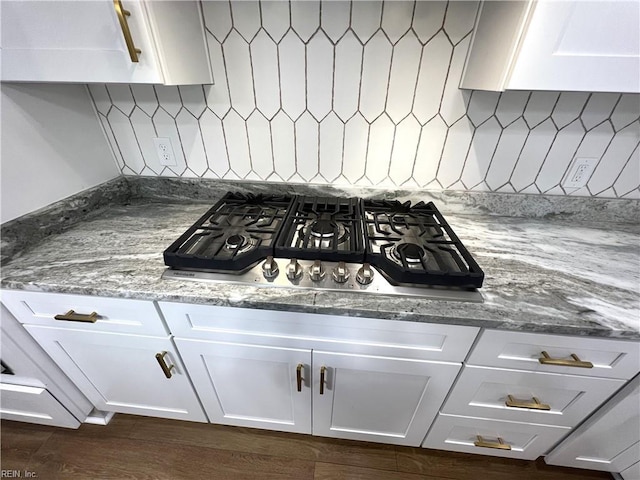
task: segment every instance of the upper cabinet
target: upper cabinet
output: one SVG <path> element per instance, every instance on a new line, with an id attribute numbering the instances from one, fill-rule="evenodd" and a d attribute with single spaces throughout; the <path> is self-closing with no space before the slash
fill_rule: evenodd
<path id="1" fill-rule="evenodd" d="M 606 92 L 640 92 L 640 4 L 637 0 L 627 1 L 570 1 L 521 0 L 517 1 L 485 1 L 480 8 L 460 88 L 499 91 L 509 90 L 540 90 Z"/>
<path id="2" fill-rule="evenodd" d="M 208 52 L 200 1 L 89 0 L 71 1 L 63 0 L 45 1 L 3 0 L 0 5 L 1 39 L 1 80 L 20 82 L 120 83 L 187 84 L 212 84 L 213 79 Z"/>

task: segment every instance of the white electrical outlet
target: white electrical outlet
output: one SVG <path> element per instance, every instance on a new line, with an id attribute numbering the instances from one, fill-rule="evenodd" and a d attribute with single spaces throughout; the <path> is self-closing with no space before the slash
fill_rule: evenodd
<path id="1" fill-rule="evenodd" d="M 586 185 L 598 161 L 598 158 L 575 158 L 569 169 L 567 174 L 562 183 L 562 187 L 573 188 L 580 188 Z"/>
<path id="2" fill-rule="evenodd" d="M 164 137 L 157 137 L 152 139 L 153 140 L 159 160 L 159 164 L 166 166 L 176 166 L 177 164 L 174 153 L 171 143 L 170 138 Z"/>

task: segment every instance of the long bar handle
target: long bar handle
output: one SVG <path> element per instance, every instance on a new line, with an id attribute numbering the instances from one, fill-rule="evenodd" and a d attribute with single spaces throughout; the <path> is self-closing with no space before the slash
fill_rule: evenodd
<path id="1" fill-rule="evenodd" d="M 593 368 L 593 364 L 587 361 L 583 361 L 575 354 L 571 353 L 572 360 L 567 359 L 563 359 L 551 358 L 546 351 L 542 351 L 541 354 L 543 356 L 538 359 L 541 364 L 558 366 L 562 366 L 584 368 Z"/>
<path id="2" fill-rule="evenodd" d="M 531 401 L 520 400 L 516 399 L 511 395 L 507 395 L 507 399 L 505 403 L 506 407 L 519 408 L 525 408 L 530 409 L 543 410 L 547 411 L 551 409 L 550 405 L 541 403 L 536 397 L 532 397 Z"/>
<path id="3" fill-rule="evenodd" d="M 511 450 L 511 445 L 504 443 L 503 439 L 499 437 L 497 438 L 498 442 L 492 442 L 484 440 L 482 436 L 477 435 L 477 440 L 473 442 L 476 447 L 488 448 L 506 450 Z"/>
<path id="4" fill-rule="evenodd" d="M 68 321 L 82 322 L 89 323 L 95 323 L 98 317 L 98 315 L 95 311 L 89 314 L 83 314 L 77 313 L 73 310 L 69 310 L 67 313 L 55 315 L 54 318 L 55 320 Z"/>
<path id="5" fill-rule="evenodd" d="M 320 370 L 320 389 L 319 394 L 321 395 L 325 394 L 324 393 L 325 375 L 327 368 L 324 366 L 322 366 Z"/>
<path id="6" fill-rule="evenodd" d="M 297 391 L 300 392 L 302 391 L 302 380 L 303 380 L 302 376 L 303 364 L 301 363 L 299 364 L 298 364 L 296 369 L 297 385 Z"/>
<path id="7" fill-rule="evenodd" d="M 138 55 L 142 53 L 141 50 L 136 48 L 129 27 L 128 22 L 126 17 L 130 16 L 130 12 L 124 9 L 120 0 L 113 0 L 114 6 L 121 28 L 128 51 L 132 62 L 135 63 L 139 62 Z"/>
<path id="8" fill-rule="evenodd" d="M 172 365 L 167 365 L 164 359 L 168 352 L 166 351 L 162 351 L 164 352 L 158 353 L 155 356 L 161 368 L 167 379 L 170 379 L 172 376 L 171 370 L 175 368 L 175 365 L 171 364 Z"/>

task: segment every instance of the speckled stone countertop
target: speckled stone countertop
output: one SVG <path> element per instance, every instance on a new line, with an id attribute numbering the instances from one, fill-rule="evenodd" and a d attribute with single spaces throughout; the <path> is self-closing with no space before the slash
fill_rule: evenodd
<path id="1" fill-rule="evenodd" d="M 316 291 L 165 280 L 160 278 L 165 268 L 161 253 L 211 206 L 215 193 L 196 200 L 151 194 L 141 195 L 137 183 L 128 198 L 100 208 L 59 232 L 55 232 L 11 256 L 2 266 L 2 288 L 193 303 L 442 323 L 521 331 L 640 339 L 640 225 L 634 220 L 638 205 L 622 206 L 622 215 L 613 217 L 618 222 L 603 222 L 588 201 L 591 216 L 574 205 L 575 215 L 560 215 L 552 209 L 543 216 L 499 216 L 461 208 L 458 200 L 448 203 L 444 197 L 434 201 L 485 272 L 485 282 L 481 291 L 486 301 L 482 304 Z M 621 206 L 609 204 L 606 208 L 613 211 Z"/>

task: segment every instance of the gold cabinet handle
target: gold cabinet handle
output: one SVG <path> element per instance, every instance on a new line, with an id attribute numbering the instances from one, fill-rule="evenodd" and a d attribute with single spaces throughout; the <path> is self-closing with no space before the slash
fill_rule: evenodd
<path id="1" fill-rule="evenodd" d="M 68 321 L 82 322 L 89 323 L 95 323 L 98 317 L 98 315 L 95 311 L 89 314 L 81 314 L 77 313 L 73 310 L 69 310 L 67 313 L 55 315 L 54 318 L 55 320 Z"/>
<path id="2" fill-rule="evenodd" d="M 519 408 L 523 408 L 541 410 L 551 410 L 550 406 L 547 404 L 542 404 L 536 397 L 532 397 L 531 401 L 520 400 L 516 399 L 511 395 L 507 395 L 507 399 L 505 403 L 506 407 Z"/>
<path id="3" fill-rule="evenodd" d="M 303 364 L 298 364 L 296 369 L 297 385 L 297 391 L 300 392 L 302 391 L 302 379 L 303 381 L 302 374 Z"/>
<path id="4" fill-rule="evenodd" d="M 113 0 L 114 5 L 122 31 L 127 48 L 132 62 L 136 63 L 139 62 L 138 55 L 142 53 L 141 50 L 136 48 L 129 28 L 127 19 L 126 17 L 130 16 L 130 12 L 124 9 L 120 0 Z"/>
<path id="5" fill-rule="evenodd" d="M 161 368 L 167 379 L 170 379 L 172 376 L 171 370 L 175 368 L 175 365 L 172 364 L 168 366 L 163 358 L 167 355 L 168 351 L 164 351 L 160 353 L 157 353 L 155 356 Z"/>
<path id="6" fill-rule="evenodd" d="M 542 351 L 541 354 L 543 356 L 538 359 L 540 363 L 546 365 L 565 366 L 570 367 L 589 368 L 593 368 L 593 364 L 587 361 L 583 361 L 575 354 L 571 354 L 572 359 L 561 359 L 551 358 L 546 351 Z"/>
<path id="7" fill-rule="evenodd" d="M 477 435 L 477 439 L 474 443 L 475 447 L 489 448 L 505 450 L 511 450 L 511 445 L 504 443 L 503 439 L 499 437 L 497 438 L 498 442 L 492 442 L 484 440 L 482 436 Z"/>
<path id="8" fill-rule="evenodd" d="M 322 395 L 324 394 L 325 374 L 325 373 L 327 369 L 325 366 L 322 366 L 320 370 L 320 389 L 319 394 Z"/>

